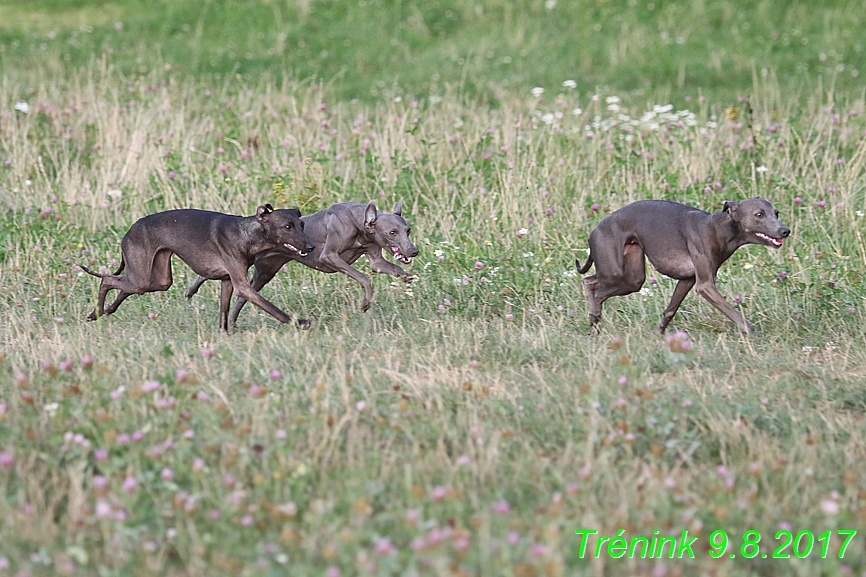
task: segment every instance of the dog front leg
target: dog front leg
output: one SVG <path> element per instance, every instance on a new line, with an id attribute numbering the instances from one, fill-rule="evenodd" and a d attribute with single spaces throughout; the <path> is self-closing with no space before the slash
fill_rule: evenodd
<path id="1" fill-rule="evenodd" d="M 756 332 L 754 326 L 750 323 L 724 299 L 714 283 L 699 283 L 696 288 L 697 292 L 721 312 L 739 326 L 744 333 L 753 334 Z"/>
<path id="2" fill-rule="evenodd" d="M 414 277 L 399 266 L 387 260 L 383 257 L 381 247 L 366 253 L 367 258 L 371 265 L 371 269 L 376 273 L 391 275 L 410 283 Z"/>
<path id="3" fill-rule="evenodd" d="M 282 265 L 281 264 L 275 268 L 269 267 L 262 269 L 259 268 L 259 264 L 256 264 L 253 276 L 250 282 L 252 289 L 257 293 L 268 283 L 273 279 L 276 273 Z M 236 324 L 240 312 L 245 305 L 247 300 L 239 296 L 232 311 L 230 319 L 232 324 Z"/>
<path id="4" fill-rule="evenodd" d="M 337 255 L 332 253 L 324 254 L 323 252 L 321 260 L 331 266 L 336 272 L 340 272 L 349 276 L 358 282 L 364 288 L 365 296 L 361 306 L 364 312 L 368 311 L 372 303 L 373 297 L 372 283 L 367 275 L 349 265 Z"/>
<path id="5" fill-rule="evenodd" d="M 292 323 L 292 317 L 277 307 L 272 303 L 253 290 L 251 286 L 243 276 L 242 279 L 233 279 L 234 290 L 238 293 L 238 296 L 248 301 L 257 306 L 269 314 L 282 323 L 288 324 Z M 305 319 L 298 319 L 297 324 L 305 329 L 310 326 L 310 321 Z"/>
<path id="6" fill-rule="evenodd" d="M 678 309 L 685 297 L 695 284 L 696 280 L 692 278 L 690 279 L 683 279 L 679 281 L 676 287 L 670 303 L 664 312 L 659 328 L 660 333 L 664 333 L 668 325 L 675 315 Z"/>
<path id="7" fill-rule="evenodd" d="M 221 282 L 220 307 L 219 313 L 220 315 L 220 329 L 224 329 L 227 334 L 228 332 L 228 314 L 231 297 L 233 293 L 233 285 L 231 279 L 223 279 Z"/>

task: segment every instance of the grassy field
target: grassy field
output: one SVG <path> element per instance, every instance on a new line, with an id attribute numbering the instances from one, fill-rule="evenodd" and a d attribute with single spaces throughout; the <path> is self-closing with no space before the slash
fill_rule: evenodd
<path id="1" fill-rule="evenodd" d="M 862 575 L 866 569 L 866 533 L 858 531 L 840 557 L 847 531 L 866 527 L 866 242 L 866 107 L 856 73 L 864 58 L 854 4 L 716 3 L 497 3 L 384 4 L 171 2 L 155 13 L 138 3 L 68 1 L 0 2 L 0 198 L 4 208 L 0 226 L 0 575 L 488 575 L 495 576 Z M 250 306 L 230 336 L 218 331 L 218 285 L 209 282 L 191 302 L 182 294 L 195 275 L 177 259 L 170 291 L 129 298 L 115 315 L 88 324 L 98 283 L 79 266 L 115 268 L 122 235 L 141 215 L 188 206 L 250 215 L 262 201 L 312 212 L 335 202 L 375 200 L 388 211 L 401 198 L 419 250 L 410 285 L 375 276 L 375 304 L 363 314 L 358 284 L 293 264 L 263 291 L 280 308 L 314 321 L 309 332 L 282 325 Z M 584 258 L 589 232 L 604 214 L 639 198 L 667 198 L 717 212 L 724 200 L 770 198 L 793 233 L 782 249 L 743 246 L 719 272 L 719 289 L 762 333 L 749 338 L 696 294 L 688 296 L 664 339 L 654 331 L 675 282 L 655 273 L 641 293 L 608 301 L 600 335 L 589 338 L 585 300 L 573 258 Z M 605 536 L 696 536 L 691 558 L 612 558 L 594 536 L 581 557 L 581 530 Z M 697 66 L 724 52 L 721 68 Z"/>

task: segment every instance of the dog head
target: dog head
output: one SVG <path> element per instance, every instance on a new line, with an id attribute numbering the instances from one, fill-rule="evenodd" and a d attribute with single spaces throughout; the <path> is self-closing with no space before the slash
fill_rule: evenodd
<path id="1" fill-rule="evenodd" d="M 365 210 L 365 229 L 368 235 L 373 238 L 378 245 L 401 262 L 405 264 L 411 264 L 412 260 L 419 252 L 415 245 L 409 240 L 410 228 L 402 216 L 402 200 L 396 203 L 393 213 L 378 212 L 374 201 L 370 201 Z"/>
<path id="2" fill-rule="evenodd" d="M 307 256 L 315 247 L 304 231 L 304 224 L 301 218 L 301 213 L 297 208 L 274 210 L 270 203 L 257 207 L 256 218 L 264 230 L 266 238 L 275 245 L 297 254 L 302 257 Z"/>
<path id="3" fill-rule="evenodd" d="M 784 239 L 790 235 L 790 229 L 780 222 L 778 218 L 779 212 L 767 201 L 758 197 L 739 202 L 725 201 L 723 210 L 728 213 L 741 230 L 746 243 L 761 244 L 775 248 L 780 248 L 783 244 Z"/>

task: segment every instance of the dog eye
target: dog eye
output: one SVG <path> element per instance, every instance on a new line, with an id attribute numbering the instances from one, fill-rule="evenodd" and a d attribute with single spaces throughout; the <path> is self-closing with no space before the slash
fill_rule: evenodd
<path id="1" fill-rule="evenodd" d="M 294 224 L 290 223 L 286 225 L 286 229 L 290 229 L 294 226 L 292 225 Z"/>
<path id="2" fill-rule="evenodd" d="M 392 236 L 396 236 L 397 235 L 397 231 L 395 230 L 391 230 L 389 234 Z"/>
<path id="3" fill-rule="evenodd" d="M 765 215 L 764 214 L 763 212 L 758 212 L 757 214 L 756 212 L 756 217 L 761 218 Z"/>
<path id="4" fill-rule="evenodd" d="M 411 232 L 411 228 L 409 229 L 407 229 L 407 237 Z"/>

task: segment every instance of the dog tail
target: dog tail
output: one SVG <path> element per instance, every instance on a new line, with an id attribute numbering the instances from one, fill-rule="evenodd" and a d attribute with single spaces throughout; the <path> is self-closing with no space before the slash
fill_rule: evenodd
<path id="1" fill-rule="evenodd" d="M 98 278 L 103 278 L 106 276 L 116 276 L 120 274 L 125 268 L 125 262 L 122 257 L 119 267 L 115 272 L 110 275 L 95 272 L 83 265 L 81 265 L 81 269 L 87 273 Z"/>
<path id="2" fill-rule="evenodd" d="M 91 271 L 89 268 L 84 265 L 81 265 L 81 269 L 87 273 L 98 278 L 103 278 L 105 275 Z"/>
<path id="3" fill-rule="evenodd" d="M 586 263 L 582 268 L 578 259 L 574 260 L 579 274 L 585 274 L 589 269 L 593 263 L 593 258 L 591 254 L 590 254 Z"/>

